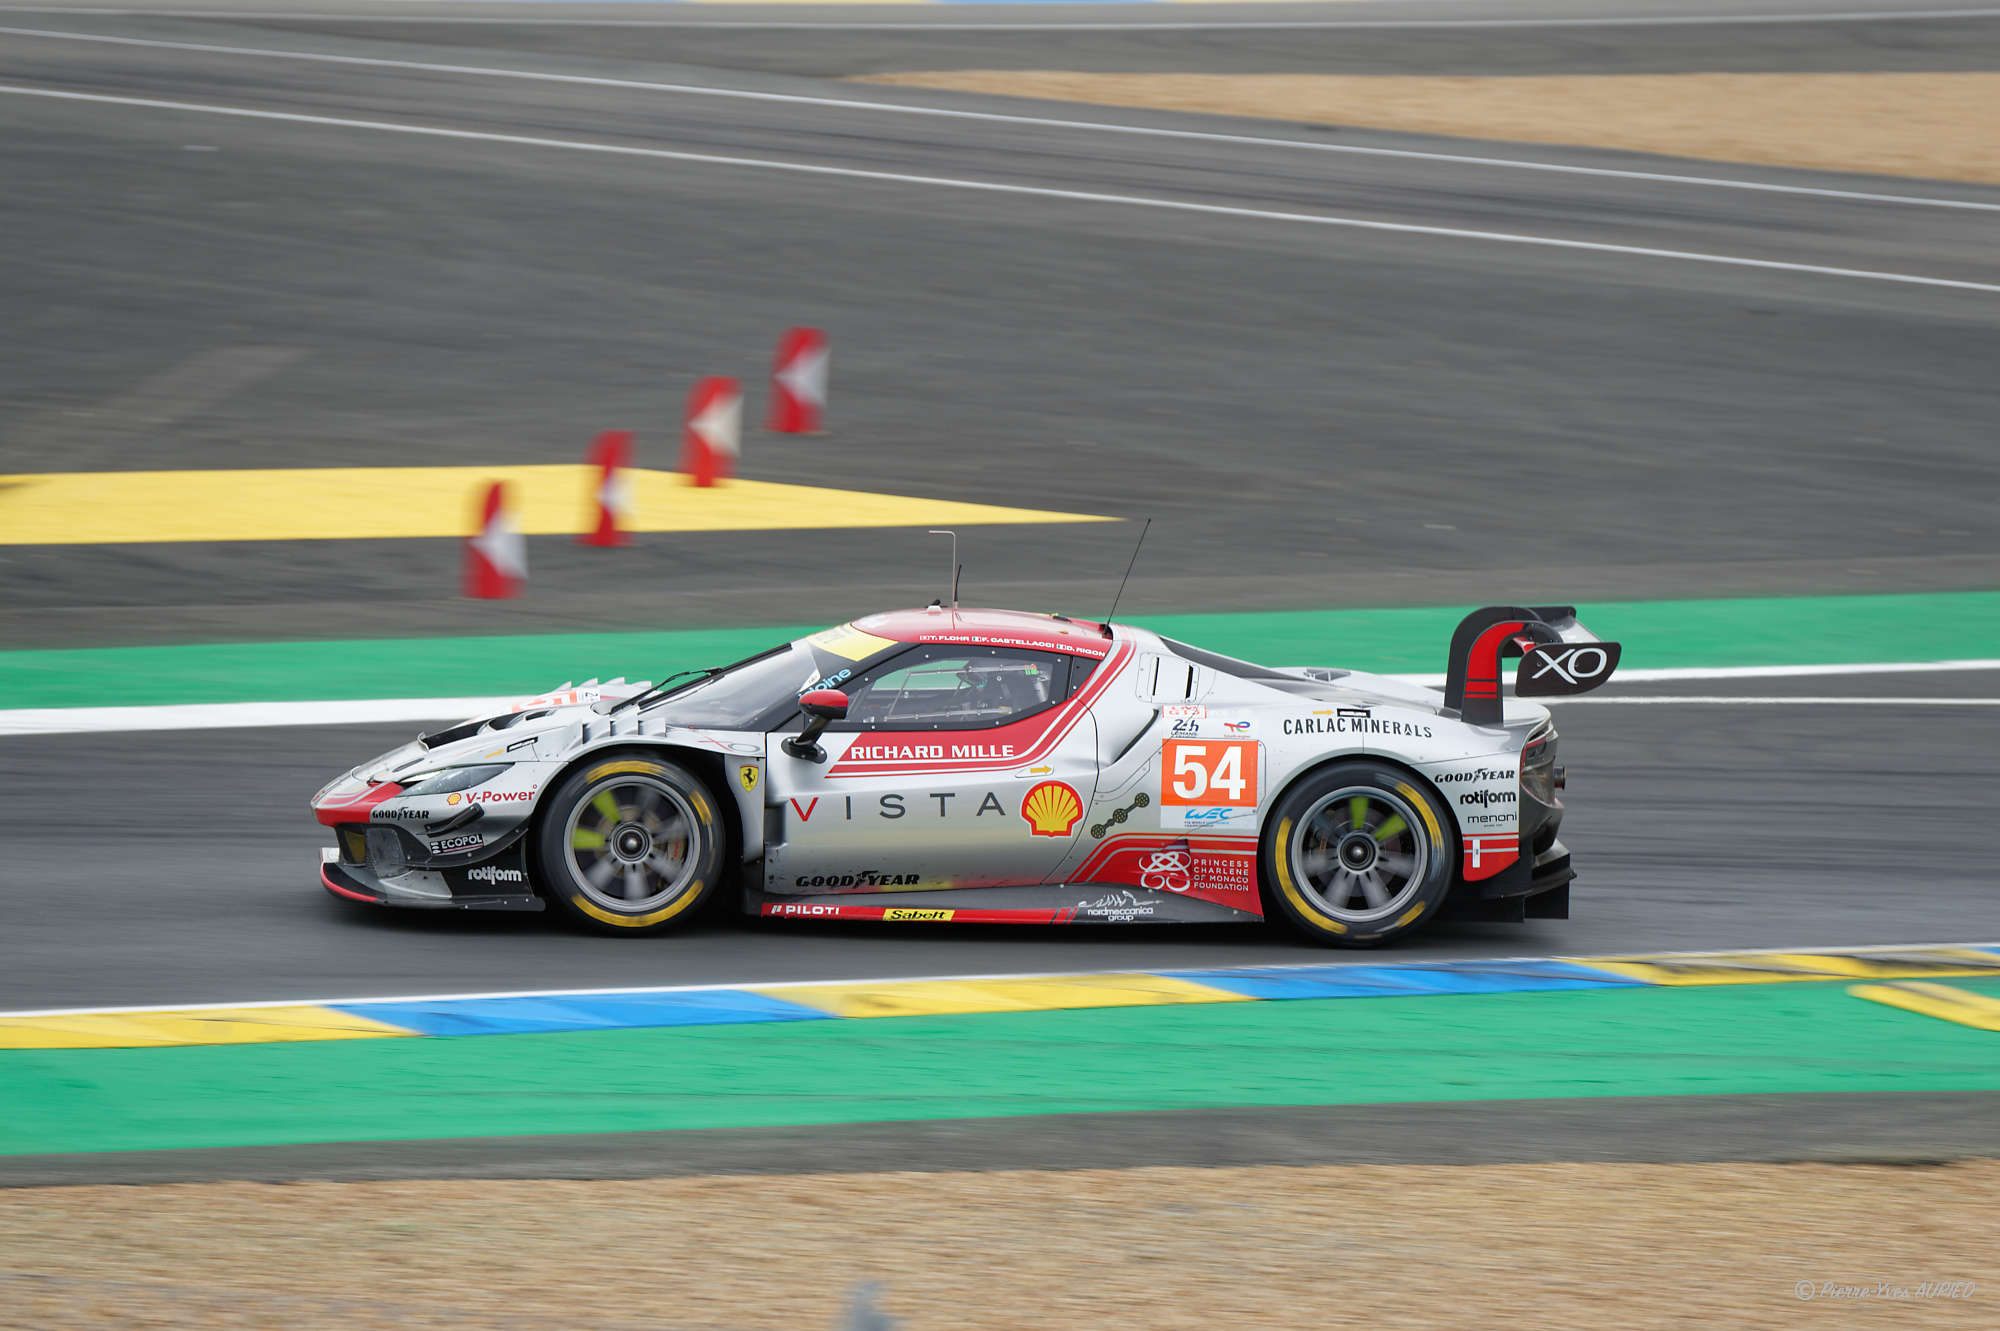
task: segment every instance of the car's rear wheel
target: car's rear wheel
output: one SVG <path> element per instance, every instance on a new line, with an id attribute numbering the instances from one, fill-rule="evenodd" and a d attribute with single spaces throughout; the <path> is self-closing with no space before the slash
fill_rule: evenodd
<path id="1" fill-rule="evenodd" d="M 1400 769 L 1358 761 L 1336 763 L 1309 776 L 1286 794 L 1267 821 L 1262 850 L 1262 868 L 1267 900 L 1279 916 L 1316 941 L 1335 946 L 1374 946 L 1420 927 L 1444 901 L 1453 880 L 1457 853 L 1448 812 L 1426 785 Z"/>
<path id="2" fill-rule="evenodd" d="M 543 885 L 551 901 L 577 921 L 602 932 L 627 934 L 661 932 L 692 918 L 719 883 L 725 833 L 713 796 L 699 779 L 676 764 L 651 756 L 627 754 L 588 764 L 563 780 L 544 803 L 537 827 L 536 852 Z"/>

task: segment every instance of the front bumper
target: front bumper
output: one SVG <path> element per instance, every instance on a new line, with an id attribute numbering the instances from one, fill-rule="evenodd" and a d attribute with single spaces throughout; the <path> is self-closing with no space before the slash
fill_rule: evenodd
<path id="1" fill-rule="evenodd" d="M 344 899 L 378 905 L 425 909 L 492 910 L 544 910 L 545 902 L 533 891 L 516 849 L 482 865 L 450 870 L 411 870 L 393 875 L 376 875 L 367 866 L 343 862 L 336 848 L 326 847 L 321 851 L 320 882 L 328 892 Z"/>

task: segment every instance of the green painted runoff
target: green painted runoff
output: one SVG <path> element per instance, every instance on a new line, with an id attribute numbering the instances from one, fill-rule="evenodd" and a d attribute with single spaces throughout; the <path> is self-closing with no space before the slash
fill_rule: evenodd
<path id="1" fill-rule="evenodd" d="M 0 652 L 0 707 L 19 708 L 533 694 L 588 677 L 659 678 L 675 670 L 731 662 L 822 625 L 636 632 L 132 647 Z M 2000 658 L 2000 591 L 1926 594 L 1596 603 L 1581 607 L 1581 619 L 1598 635 L 1625 643 L 1625 668 L 1908 662 Z M 1469 606 L 1434 608 L 1157 615 L 1135 621 L 1172 637 L 1223 653 L 1279 665 L 1332 665 L 1387 672 L 1443 672 L 1449 633 Z"/>
<path id="2" fill-rule="evenodd" d="M 1733 986 L 1292 1001 L 638 1030 L 131 1050 L 40 1051 L 0 1053 L 0 1155 L 348 1141 L 587 1133 L 1172 1109 L 1610 1096 L 2000 1089 L 2000 1036 L 1849 996 L 1846 981 Z"/>

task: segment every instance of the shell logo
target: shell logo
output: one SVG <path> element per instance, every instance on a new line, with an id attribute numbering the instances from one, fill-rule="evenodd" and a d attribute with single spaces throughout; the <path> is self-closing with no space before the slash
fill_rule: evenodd
<path id="1" fill-rule="evenodd" d="M 1081 799 L 1072 787 L 1060 781 L 1044 781 L 1029 789 L 1022 803 L 1019 815 L 1029 824 L 1032 835 L 1055 837 L 1070 835 L 1082 815 L 1083 809 Z"/>
<path id="2" fill-rule="evenodd" d="M 463 795 L 454 793 L 447 796 L 445 801 L 448 806 L 454 806 L 462 802 Z"/>

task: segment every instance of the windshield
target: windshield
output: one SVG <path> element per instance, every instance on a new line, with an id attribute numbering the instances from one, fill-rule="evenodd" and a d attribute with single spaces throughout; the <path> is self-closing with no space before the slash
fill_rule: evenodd
<path id="1" fill-rule="evenodd" d="M 842 626 L 767 650 L 677 690 L 647 710 L 676 725 L 721 729 L 766 730 L 795 708 L 799 695 L 815 688 L 837 688 L 864 667 L 907 646 Z"/>

